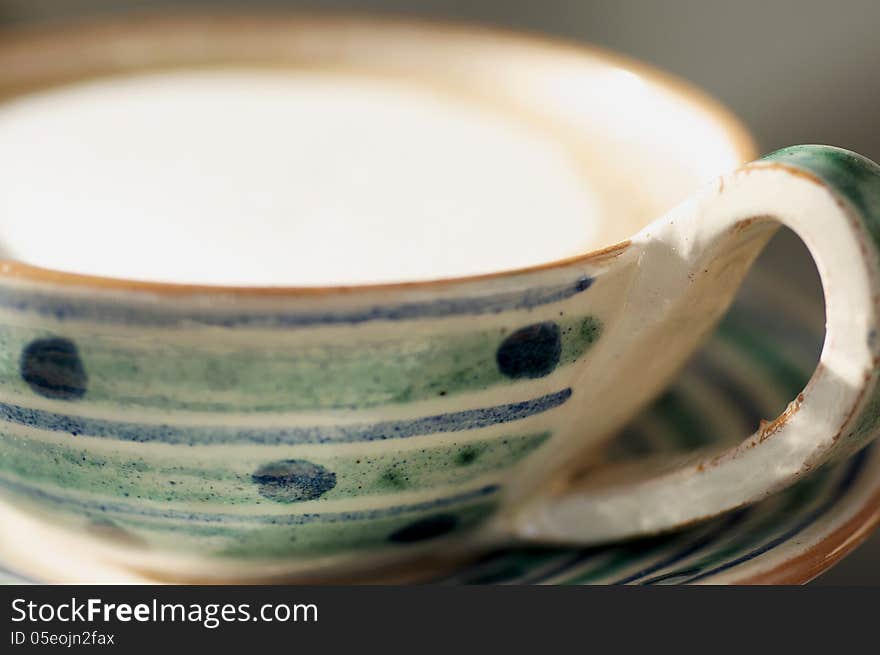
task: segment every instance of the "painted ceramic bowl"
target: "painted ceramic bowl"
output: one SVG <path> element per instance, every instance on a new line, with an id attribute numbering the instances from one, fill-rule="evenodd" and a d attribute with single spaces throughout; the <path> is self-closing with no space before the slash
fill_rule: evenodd
<path id="1" fill-rule="evenodd" d="M 86 222 L 60 244 L 50 225 L 5 219 L 9 257 L 0 270 L 0 415 L 0 489 L 4 500 L 32 517 L 26 537 L 158 575 L 214 580 L 375 566 L 434 551 L 455 552 L 518 541 L 592 543 L 665 531 L 749 503 L 791 484 L 833 455 L 851 453 L 874 436 L 877 270 L 875 238 L 880 182 L 876 165 L 848 152 L 818 147 L 793 148 L 718 178 L 752 154 L 749 140 L 722 108 L 667 77 L 607 54 L 476 30 L 357 19 L 238 19 L 146 20 L 6 39 L 0 49 L 0 93 L 7 97 L 84 79 L 226 65 L 369 71 L 371 75 L 438 80 L 526 113 L 573 147 L 601 210 L 583 218 L 606 241 L 569 257 L 507 270 L 414 281 L 307 287 L 189 284 L 70 272 L 15 258 L 23 242 L 97 265 L 109 256 L 83 246 L 102 224 Z M 662 390 L 725 311 L 749 266 L 780 221 L 794 229 L 814 252 L 828 296 L 828 337 L 818 371 L 785 412 L 739 445 L 597 471 L 575 485 L 560 485 L 566 474 L 595 457 L 632 415 Z M 173 227 L 167 252 L 151 252 L 148 261 L 166 272 L 181 264 L 176 240 L 196 235 L 188 256 L 208 260 L 227 231 L 212 232 L 212 216 L 193 213 Z M 580 239 L 553 229 L 555 213 L 539 208 L 519 247 L 548 234 L 561 241 Z M 499 244 L 479 239 L 474 254 L 500 262 Z M 499 235 L 511 233 L 507 214 L 481 216 Z M 244 216 L 229 243 L 240 242 L 250 227 Z M 652 223 L 706 180 L 701 192 Z M 135 248 L 119 261 L 144 259 Z"/>
<path id="2" fill-rule="evenodd" d="M 821 470 L 783 491 L 753 505 L 693 527 L 661 536 L 590 548 L 499 548 L 472 560 L 452 561 L 432 556 L 402 569 L 374 572 L 364 582 L 428 582 L 442 584 L 786 584 L 807 582 L 837 562 L 871 533 L 880 518 L 880 453 L 874 444 L 850 458 Z M 756 428 L 763 416 L 778 414 L 805 383 L 816 364 L 824 321 L 821 300 L 814 295 L 814 281 L 784 274 L 795 251 L 777 246 L 746 282 L 733 307 L 709 340 L 662 395 L 625 427 L 605 456 L 610 461 L 687 452 L 696 447 L 733 445 Z M 18 538 L 25 515 L 0 505 L 0 562 L 0 581 L 9 584 L 82 581 L 139 584 L 155 582 L 155 578 L 88 557 L 74 559 L 44 543 L 24 543 Z M 800 260 L 795 270 L 807 272 L 806 262 Z M 765 311 L 768 305 L 777 308 L 771 315 Z"/>

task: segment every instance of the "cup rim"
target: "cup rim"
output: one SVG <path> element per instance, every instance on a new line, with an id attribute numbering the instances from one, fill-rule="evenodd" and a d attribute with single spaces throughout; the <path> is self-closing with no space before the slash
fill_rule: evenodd
<path id="1" fill-rule="evenodd" d="M 291 25 L 311 23 L 324 26 L 369 25 L 379 28 L 409 26 L 438 33 L 525 45 L 552 53 L 589 58 L 633 73 L 669 93 L 678 102 L 692 107 L 713 119 L 722 129 L 742 164 L 755 159 L 758 151 L 754 138 L 741 120 L 719 100 L 689 81 L 641 60 L 600 46 L 563 37 L 507 27 L 397 14 L 259 9 L 244 11 L 232 9 L 208 12 L 171 10 L 133 11 L 108 17 L 93 17 L 48 25 L 14 26 L 0 30 L 0 53 L 23 47 L 37 49 L 48 40 L 87 40 L 98 38 L 109 30 L 116 35 L 133 34 L 170 27 L 183 28 L 194 25 L 229 28 L 244 20 L 251 26 L 277 28 L 280 20 Z M 40 283 L 91 290 L 143 292 L 168 297 L 204 294 L 243 297 L 312 297 L 339 294 L 435 289 L 525 275 L 602 261 L 620 254 L 629 247 L 631 239 L 625 240 L 567 257 L 524 267 L 506 268 L 486 273 L 441 277 L 424 280 L 341 285 L 301 286 L 266 286 L 195 284 L 163 282 L 71 272 L 0 258 L 0 280 Z"/>

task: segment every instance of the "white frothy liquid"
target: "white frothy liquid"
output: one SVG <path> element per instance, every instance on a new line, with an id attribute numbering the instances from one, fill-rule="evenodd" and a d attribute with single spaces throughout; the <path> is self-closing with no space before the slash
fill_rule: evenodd
<path id="1" fill-rule="evenodd" d="M 538 124 L 494 106 L 418 84 L 355 75 L 245 70 L 197 71 L 193 70 L 104 79 L 41 92 L 0 103 L 0 253 L 5 258 L 67 271 L 144 280 L 231 285 L 328 285 L 415 280 L 480 273 L 542 263 L 584 251 L 595 237 L 598 208 L 572 151 Z"/>

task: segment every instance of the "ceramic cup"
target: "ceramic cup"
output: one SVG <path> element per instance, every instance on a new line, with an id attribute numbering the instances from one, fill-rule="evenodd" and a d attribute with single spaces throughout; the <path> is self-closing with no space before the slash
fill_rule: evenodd
<path id="1" fill-rule="evenodd" d="M 755 156 L 748 135 L 722 107 L 681 83 L 637 63 L 595 50 L 476 29 L 389 20 L 277 16 L 143 19 L 9 35 L 0 46 L 0 139 L 21 156 L 4 156 L 2 238 L 7 258 L 0 270 L 0 495 L 21 516 L 13 539 L 62 560 L 78 553 L 169 579 L 232 580 L 284 573 L 361 570 L 427 553 L 451 554 L 516 541 L 588 544 L 665 531 L 755 501 L 795 481 L 834 456 L 851 452 L 874 437 L 878 411 L 877 381 L 880 218 L 880 168 L 856 154 L 825 146 L 792 147 L 737 168 Z M 84 149 L 60 152 L 62 139 L 85 134 L 63 110 L 53 124 L 36 105 L 53 93 L 78 93 L 79 85 L 171 80 L 162 74 L 212 75 L 232 67 L 339 81 L 347 75 L 424 87 L 530 126 L 563 155 L 584 198 L 559 209 L 562 176 L 548 163 L 517 177 L 512 146 L 486 165 L 500 117 L 475 132 L 401 117 L 375 131 L 307 124 L 300 137 L 346 133 L 345 139 L 382 137 L 367 159 L 440 133 L 429 148 L 407 149 L 392 181 L 413 209 L 431 188 L 448 221 L 427 240 L 411 235 L 406 213 L 353 240 L 344 238 L 362 217 L 349 206 L 327 245 L 296 250 L 286 224 L 262 225 L 261 213 L 238 214 L 239 184 L 251 163 L 226 178 L 210 177 L 204 196 L 224 198 L 209 210 L 192 209 L 162 183 L 192 173 L 182 163 L 192 145 L 173 150 L 134 191 L 117 171 L 150 158 L 100 156 L 98 142 L 122 114 L 105 118 Z M 634 413 L 662 390 L 726 310 L 751 263 L 780 223 L 796 231 L 815 258 L 825 288 L 828 333 L 816 373 L 787 409 L 731 450 L 694 453 L 684 460 L 648 459 L 612 469 L 601 464 L 601 451 Z M 363 271 L 369 284 L 278 286 L 292 260 L 350 283 Z M 300 166 L 266 206 L 323 165 L 324 149 L 313 145 L 283 165 Z M 472 201 L 441 205 L 470 185 L 504 206 L 469 216 Z M 321 188 L 317 224 L 334 223 L 328 212 L 350 194 Z M 41 191 L 28 198 L 58 200 L 52 211 L 19 212 L 29 182 Z M 170 112 L 141 113 L 169 128 L 184 104 L 174 95 Z M 277 261 L 260 287 L 237 275 Z M 268 139 L 253 161 L 292 152 Z M 544 198 L 534 201 L 528 181 L 547 171 Z M 287 106 L 278 94 L 247 111 Z M 118 192 L 130 202 L 120 208 L 105 199 Z M 136 213 L 159 202 L 167 204 L 150 217 Z M 371 115 L 366 108 L 345 116 L 352 122 Z M 427 116 L 436 117 L 438 97 L 430 96 Z M 591 463 L 575 484 L 567 475 Z M 261 94 L 228 96 L 230 105 Z M 530 144 L 524 166 L 542 150 Z M 70 112 L 82 98 L 63 96 Z M 348 162 L 364 153 L 343 147 Z M 95 219 L 92 207 L 116 208 Z M 497 189 L 494 172 L 510 172 Z M 457 138 L 468 148 L 442 149 Z M 207 171 L 219 155 L 192 169 Z M 124 114 L 136 126 L 137 107 Z M 191 77 L 180 88 L 201 88 Z"/>

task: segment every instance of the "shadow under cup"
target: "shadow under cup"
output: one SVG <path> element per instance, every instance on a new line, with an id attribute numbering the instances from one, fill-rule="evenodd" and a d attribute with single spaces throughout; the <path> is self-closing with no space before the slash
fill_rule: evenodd
<path id="1" fill-rule="evenodd" d="M 389 562 L 433 550 L 444 555 L 504 535 L 506 512 L 603 441 L 659 388 L 671 369 L 631 393 L 607 362 L 627 289 L 638 263 L 628 252 L 626 239 L 712 178 L 753 157 L 752 143 L 737 122 L 700 94 L 641 65 L 604 53 L 477 29 L 388 20 L 275 16 L 137 19 L 9 35 L 0 47 L 0 157 L 3 267 L 0 284 L 0 491 L 9 520 L 2 549 L 71 582 L 119 566 L 177 579 L 232 579 Z M 613 408 L 601 405 L 614 388 L 621 399 Z"/>

